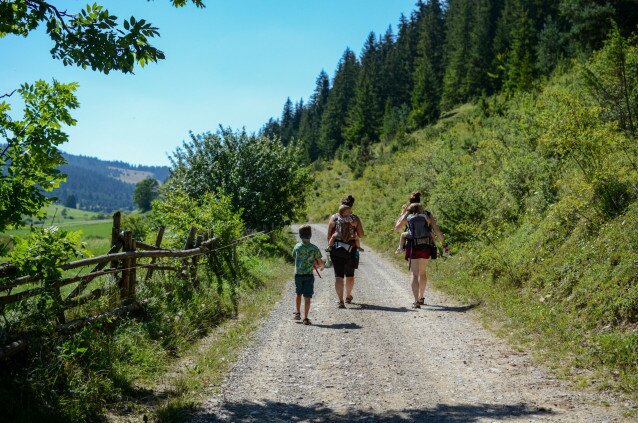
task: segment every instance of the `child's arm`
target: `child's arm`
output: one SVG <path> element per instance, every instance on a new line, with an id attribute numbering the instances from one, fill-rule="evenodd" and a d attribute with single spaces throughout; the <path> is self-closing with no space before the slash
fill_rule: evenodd
<path id="1" fill-rule="evenodd" d="M 325 264 L 323 259 L 321 258 L 317 258 L 319 259 L 315 259 L 314 264 L 315 266 L 319 266 L 319 269 L 322 271 L 326 270 L 325 269 Z"/>

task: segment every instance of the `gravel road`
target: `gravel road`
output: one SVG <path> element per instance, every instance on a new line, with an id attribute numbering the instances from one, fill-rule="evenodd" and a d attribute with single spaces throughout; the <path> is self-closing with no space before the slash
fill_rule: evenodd
<path id="1" fill-rule="evenodd" d="M 315 294 L 310 314 L 313 326 L 305 326 L 292 319 L 294 307 L 294 284 L 292 280 L 287 291 L 231 370 L 219 393 L 213 396 L 196 412 L 191 422 L 311 421 L 316 422 L 421 421 L 440 422 L 539 421 L 581 422 L 608 422 L 623 421 L 621 406 L 604 406 L 614 401 L 603 394 L 572 391 L 541 366 L 534 364 L 528 354 L 516 351 L 487 331 L 467 313 L 472 305 L 460 305 L 444 295 L 428 288 L 425 307 L 419 310 L 411 309 L 412 298 L 406 269 L 400 269 L 366 247 L 358 270 L 353 303 L 345 310 L 337 309 L 333 270 L 328 268 L 315 283 Z M 325 246 L 325 225 L 313 225 L 313 242 L 323 250 Z"/>

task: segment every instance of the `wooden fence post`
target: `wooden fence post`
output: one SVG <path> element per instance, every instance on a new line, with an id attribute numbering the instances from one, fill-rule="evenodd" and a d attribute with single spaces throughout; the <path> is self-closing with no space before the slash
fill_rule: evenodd
<path id="1" fill-rule="evenodd" d="M 121 235 L 121 213 L 119 211 L 113 214 L 113 223 L 111 237 L 111 245 L 112 249 L 116 244 L 117 245 Z M 116 268 L 118 264 L 117 262 L 111 262 L 111 268 Z"/>
<path id="2" fill-rule="evenodd" d="M 64 309 L 64 303 L 62 298 L 61 293 L 60 287 L 58 287 L 53 289 L 53 297 L 60 307 L 57 313 L 57 319 L 59 324 L 63 324 L 67 322 L 66 321 Z"/>
<path id="3" fill-rule="evenodd" d="M 191 226 L 188 237 L 187 238 L 183 249 L 186 250 L 190 249 L 193 247 L 195 236 L 197 231 L 195 227 Z M 184 267 L 188 268 L 189 266 L 189 260 L 184 258 L 183 263 Z"/>
<path id="4" fill-rule="evenodd" d="M 160 226 L 158 232 L 155 243 L 155 246 L 159 248 L 161 245 L 165 229 L 165 227 L 164 226 Z M 149 281 L 152 276 L 153 272 L 153 267 L 150 267 L 147 271 L 145 278 L 145 281 Z M 152 265 L 156 262 L 156 258 L 152 258 L 150 264 Z"/>
<path id="5" fill-rule="evenodd" d="M 191 262 L 191 279 L 195 288 L 199 289 L 200 285 L 199 280 L 197 277 L 197 268 L 199 256 L 193 256 Z M 204 235 L 198 235 L 196 239 L 195 246 L 197 248 L 201 247 L 204 240 Z"/>
<path id="6" fill-rule="evenodd" d="M 137 259 L 133 256 L 129 261 L 129 266 L 131 269 L 129 273 L 128 292 L 128 298 L 134 298 L 136 294 L 136 290 L 137 268 L 136 270 Z M 134 252 L 137 248 L 136 244 L 136 240 L 131 236 L 130 246 L 129 244 L 130 251 Z"/>
<path id="7" fill-rule="evenodd" d="M 124 258 L 122 261 L 122 272 L 120 284 L 120 300 L 123 301 L 129 297 L 130 279 L 130 275 L 131 271 L 130 269 L 132 260 L 128 258 Z M 123 234 L 123 252 L 129 252 L 134 250 L 134 248 L 131 248 L 133 244 L 132 231 L 125 231 Z"/>

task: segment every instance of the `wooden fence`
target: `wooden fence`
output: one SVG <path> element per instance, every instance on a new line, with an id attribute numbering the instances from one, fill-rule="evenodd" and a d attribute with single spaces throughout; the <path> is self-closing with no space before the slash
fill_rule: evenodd
<path id="1" fill-rule="evenodd" d="M 46 281 L 46 287 L 42 286 L 44 281 L 35 276 L 17 276 L 17 269 L 13 266 L 0 267 L 0 278 L 6 279 L 14 277 L 7 282 L 0 284 L 0 310 L 6 306 L 41 294 L 47 290 L 52 290 L 54 299 L 61 304 L 60 311 L 57 316 L 57 332 L 66 332 L 78 329 L 91 322 L 122 315 L 141 308 L 145 302 L 136 297 L 136 286 L 141 277 L 138 270 L 145 270 L 144 280 L 149 281 L 154 271 L 182 271 L 191 279 L 196 289 L 199 285 L 196 275 L 199 258 L 204 255 L 210 256 L 223 249 L 232 248 L 232 265 L 238 269 L 237 248 L 238 243 L 253 236 L 266 233 L 265 231 L 253 233 L 223 246 L 217 245 L 217 239 L 207 234 L 197 234 L 195 227 L 191 228 L 183 249 L 163 249 L 161 245 L 165 231 L 165 227 L 160 227 L 154 245 L 148 244 L 134 239 L 131 231 L 121 231 L 121 215 L 118 211 L 113 217 L 113 224 L 111 238 L 111 247 L 107 254 L 70 262 L 61 266 L 62 270 L 80 269 L 89 266 L 93 266 L 88 273 L 66 277 L 53 281 Z M 76 308 L 105 295 L 107 291 L 104 287 L 95 287 L 91 292 L 86 292 L 92 281 L 101 276 L 111 275 L 110 283 L 117 282 L 118 306 L 95 316 L 79 317 L 67 322 L 65 311 Z M 0 359 L 7 358 L 26 348 L 29 343 L 25 338 L 0 348 Z M 179 265 L 157 262 L 163 258 L 181 259 Z M 78 283 L 65 297 L 61 288 L 74 283 Z M 14 289 L 25 286 L 29 287 L 16 293 L 11 294 Z M 145 259 L 151 259 L 147 264 L 140 261 Z"/>

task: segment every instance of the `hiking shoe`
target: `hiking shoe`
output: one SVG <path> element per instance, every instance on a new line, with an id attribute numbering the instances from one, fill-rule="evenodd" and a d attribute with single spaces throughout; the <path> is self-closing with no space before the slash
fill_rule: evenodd
<path id="1" fill-rule="evenodd" d="M 338 303 L 338 308 L 341 309 L 345 309 L 346 307 L 343 301 L 342 301 Z"/>
<path id="2" fill-rule="evenodd" d="M 421 304 L 417 301 L 413 303 L 412 308 L 419 309 L 421 308 Z"/>
<path id="3" fill-rule="evenodd" d="M 350 295 L 346 297 L 345 302 L 345 303 L 350 304 L 352 302 L 353 298 L 353 297 L 354 296 Z"/>
<path id="4" fill-rule="evenodd" d="M 421 297 L 418 302 L 419 302 L 420 305 L 425 305 L 425 298 L 423 297 Z"/>
<path id="5" fill-rule="evenodd" d="M 305 325 L 311 325 L 311 321 L 307 318 L 304 318 L 303 323 Z"/>
<path id="6" fill-rule="evenodd" d="M 300 312 L 295 312 L 294 315 L 294 320 L 301 320 Z"/>

